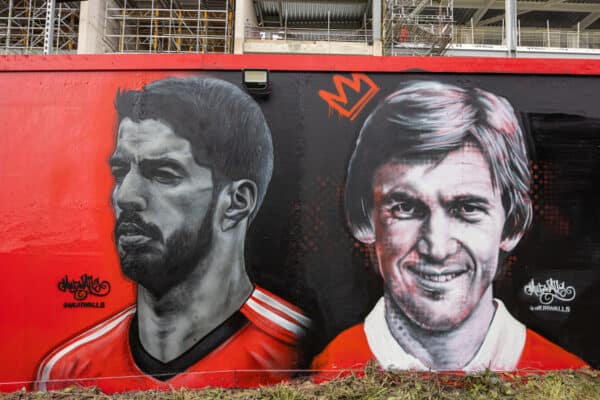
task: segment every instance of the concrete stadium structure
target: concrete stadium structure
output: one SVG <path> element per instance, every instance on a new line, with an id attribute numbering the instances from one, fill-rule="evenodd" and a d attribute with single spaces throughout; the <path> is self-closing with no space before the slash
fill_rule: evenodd
<path id="1" fill-rule="evenodd" d="M 368 55 L 432 55 L 498 57 L 528 57 L 595 58 L 600 56 L 600 4 L 592 0 L 348 0 L 329 1 L 269 0 L 99 0 L 89 1 L 39 0 L 4 0 L 0 6 L 0 54 L 67 53 L 89 54 L 108 53 L 232 53 L 237 54 L 260 53 Z"/>

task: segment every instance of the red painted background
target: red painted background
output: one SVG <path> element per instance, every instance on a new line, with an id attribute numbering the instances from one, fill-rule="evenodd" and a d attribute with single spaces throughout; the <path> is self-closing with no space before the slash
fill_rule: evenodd
<path id="1" fill-rule="evenodd" d="M 27 385 L 22 382 L 34 379 L 35 369 L 42 356 L 70 336 L 116 312 L 134 301 L 133 285 L 122 278 L 112 238 L 114 222 L 109 200 L 112 181 L 107 161 L 114 144 L 114 98 L 117 88 L 139 88 L 146 82 L 164 77 L 164 73 L 75 72 L 63 73 L 25 73 L 14 72 L 0 74 L 1 101 L 0 182 L 2 189 L 0 198 L 0 262 L 2 273 L 0 312 L 3 327 L 0 331 L 0 352 L 3 362 L 0 371 L 0 390 L 11 391 Z M 56 284 L 66 275 L 77 280 L 83 272 L 110 282 L 112 289 L 110 295 L 104 298 L 87 297 L 86 301 L 104 301 L 105 308 L 63 309 L 63 302 L 74 301 L 72 294 L 59 291 Z"/>

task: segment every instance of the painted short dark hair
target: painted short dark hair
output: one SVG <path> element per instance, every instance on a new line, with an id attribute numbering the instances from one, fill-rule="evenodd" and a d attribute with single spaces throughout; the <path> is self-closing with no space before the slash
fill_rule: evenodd
<path id="1" fill-rule="evenodd" d="M 493 187 L 500 189 L 506 217 L 503 237 L 514 237 L 525 232 L 531 224 L 532 210 L 529 192 L 531 179 L 524 135 L 511 104 L 506 99 L 481 89 L 467 89 L 432 81 L 412 81 L 382 101 L 367 118 L 360 132 L 348 169 L 345 197 L 346 215 L 350 228 L 357 239 L 372 237 L 373 227 L 372 219 L 373 197 L 372 179 L 377 168 L 386 163 L 394 160 L 421 159 L 441 160 L 450 152 L 459 148 L 469 141 L 476 143 L 488 161 Z"/>
<path id="2" fill-rule="evenodd" d="M 200 165 L 210 168 L 219 179 L 223 177 L 232 181 L 243 179 L 252 180 L 257 186 L 257 203 L 250 220 L 254 217 L 264 198 L 272 175 L 273 163 L 273 148 L 270 129 L 259 106 L 251 97 L 236 86 L 223 80 L 207 77 L 191 77 L 187 78 L 169 78 L 149 83 L 140 90 L 119 91 L 116 97 L 115 104 L 120 122 L 127 117 L 135 122 L 147 119 L 154 119 L 171 127 L 176 135 L 186 139 L 190 142 L 195 161 Z"/>

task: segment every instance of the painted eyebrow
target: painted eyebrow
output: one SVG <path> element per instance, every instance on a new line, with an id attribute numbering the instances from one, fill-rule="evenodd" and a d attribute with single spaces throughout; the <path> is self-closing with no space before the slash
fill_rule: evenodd
<path id="1" fill-rule="evenodd" d="M 184 173 L 186 170 L 185 166 L 180 161 L 167 157 L 161 157 L 159 158 L 145 158 L 140 162 L 140 166 L 145 167 L 159 167 L 166 166 L 174 168 Z"/>
<path id="2" fill-rule="evenodd" d="M 486 198 L 481 196 L 475 195 L 457 195 L 448 200 L 443 201 L 444 204 L 450 204 L 469 203 L 473 203 L 478 205 L 489 206 L 491 202 Z"/>
<path id="3" fill-rule="evenodd" d="M 396 202 L 408 201 L 412 201 L 417 206 L 423 209 L 428 209 L 426 203 L 420 199 L 418 195 L 414 194 L 409 191 L 400 190 L 396 190 L 386 194 L 383 198 L 382 204 L 388 204 Z"/>
<path id="4" fill-rule="evenodd" d="M 418 193 L 418 189 L 417 191 L 412 184 L 408 183 L 402 183 L 404 184 L 399 184 L 391 187 L 382 197 L 384 201 L 392 200 L 405 199 L 409 198 L 412 199 L 419 199 Z"/>
<path id="5" fill-rule="evenodd" d="M 399 191 L 395 190 L 397 191 L 392 191 L 386 194 L 383 198 L 384 202 L 393 201 L 414 200 L 418 200 L 418 197 L 414 195 L 408 191 Z"/>
<path id="6" fill-rule="evenodd" d="M 144 159 L 139 163 L 163 164 L 168 165 L 183 166 L 183 164 L 178 160 L 168 157 L 163 157 L 153 158 L 149 157 Z M 127 163 L 128 161 L 116 153 L 109 158 L 109 164 Z"/>

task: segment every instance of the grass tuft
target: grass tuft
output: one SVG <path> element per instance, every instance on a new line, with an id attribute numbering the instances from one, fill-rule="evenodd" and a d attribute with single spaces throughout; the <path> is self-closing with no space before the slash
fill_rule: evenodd
<path id="1" fill-rule="evenodd" d="M 157 391 L 135 392 L 107 395 L 95 388 L 84 388 L 70 387 L 60 391 L 44 393 L 31 393 L 23 390 L 8 394 L 0 394 L 0 400 L 34 399 L 39 400 L 57 399 L 64 400 L 78 399 L 97 400 L 190 400 L 198 399 L 209 400 L 325 400 L 329 399 L 360 400 L 502 400 L 600 400 L 600 372 L 596 370 L 560 371 L 541 374 L 500 374 L 488 371 L 475 375 L 429 374 L 408 372 L 396 373 L 385 373 L 372 366 L 368 366 L 360 377 L 354 375 L 317 385 L 305 379 L 288 383 L 254 389 L 216 389 Z"/>

